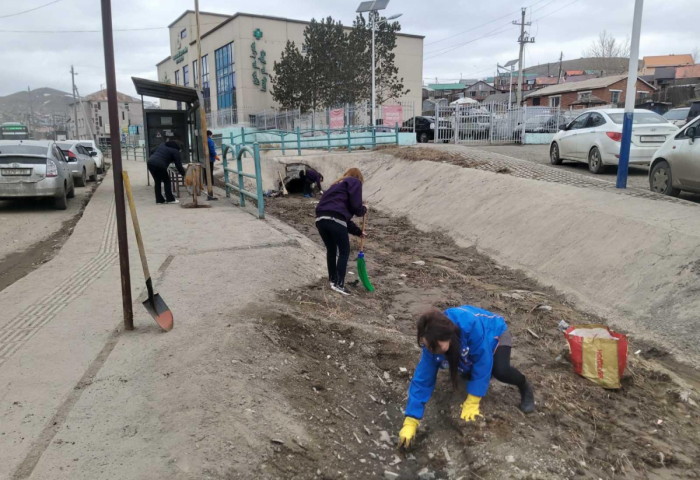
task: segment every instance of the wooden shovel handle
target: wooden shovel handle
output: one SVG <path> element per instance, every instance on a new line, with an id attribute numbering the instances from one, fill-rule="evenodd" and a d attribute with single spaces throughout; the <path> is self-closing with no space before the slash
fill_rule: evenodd
<path id="1" fill-rule="evenodd" d="M 363 218 L 362 225 L 362 229 L 363 235 L 364 233 L 368 215 L 369 211 L 369 209 L 368 208 Z M 359 251 L 362 252 L 363 250 L 364 243 L 365 239 L 364 235 L 361 238 L 359 247 Z"/>
<path id="2" fill-rule="evenodd" d="M 128 172 L 124 171 L 122 173 L 129 206 L 134 229 L 136 237 L 140 256 L 145 279 L 148 284 L 150 276 L 146 258 L 145 249 L 143 242 L 132 193 Z"/>

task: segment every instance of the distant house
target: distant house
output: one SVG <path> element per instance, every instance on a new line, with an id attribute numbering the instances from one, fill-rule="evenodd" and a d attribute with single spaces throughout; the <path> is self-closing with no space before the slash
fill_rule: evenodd
<path id="1" fill-rule="evenodd" d="M 431 99 L 438 99 L 445 98 L 450 102 L 462 97 L 465 96 L 466 85 L 459 83 L 449 83 L 441 84 L 435 83 L 437 84 L 429 84 L 427 88 L 431 91 L 430 96 Z"/>
<path id="2" fill-rule="evenodd" d="M 684 66 L 676 68 L 676 80 L 681 80 L 685 83 L 693 84 L 700 83 L 700 63 L 695 65 Z"/>
<path id="3" fill-rule="evenodd" d="M 474 99 L 480 102 L 486 99 L 490 95 L 497 93 L 497 91 L 495 87 L 483 81 L 479 81 L 475 83 L 466 87 L 465 93 L 465 97 Z"/>
<path id="4" fill-rule="evenodd" d="M 535 89 L 538 89 L 564 82 L 564 80 L 556 77 L 537 77 L 535 80 Z"/>
<path id="5" fill-rule="evenodd" d="M 490 95 L 483 100 L 482 104 L 488 109 L 488 105 L 496 103 L 497 104 L 505 104 L 508 102 L 509 92 L 504 92 L 502 93 L 497 93 Z M 511 99 L 510 103 L 513 104 L 516 102 L 516 92 L 511 92 Z"/>
<path id="6" fill-rule="evenodd" d="M 530 106 L 540 106 L 559 107 L 563 109 L 577 109 L 608 104 L 619 104 L 625 101 L 625 97 L 627 85 L 627 75 L 616 75 L 607 77 L 595 78 L 578 82 L 568 82 L 543 88 L 530 93 L 525 96 L 526 104 Z M 642 101 L 657 89 L 643 80 L 637 79 L 637 100 Z"/>
<path id="7" fill-rule="evenodd" d="M 657 68 L 668 67 L 675 67 L 693 65 L 694 63 L 692 55 L 688 54 L 672 55 L 656 56 L 645 56 L 642 62 L 641 75 L 654 75 Z"/>
<path id="8" fill-rule="evenodd" d="M 566 70 L 565 73 L 566 76 L 573 76 L 584 75 L 584 70 Z"/>

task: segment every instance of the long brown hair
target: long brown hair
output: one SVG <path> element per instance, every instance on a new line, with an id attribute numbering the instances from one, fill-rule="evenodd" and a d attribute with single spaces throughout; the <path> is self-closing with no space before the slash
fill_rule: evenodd
<path id="1" fill-rule="evenodd" d="M 350 168 L 339 178 L 335 181 L 334 181 L 332 185 L 333 185 L 337 184 L 341 182 L 346 178 L 352 177 L 358 179 L 361 183 L 362 185 L 364 182 L 364 178 L 361 172 L 358 168 Z"/>
<path id="2" fill-rule="evenodd" d="M 444 353 L 449 365 L 450 377 L 454 388 L 457 388 L 458 380 L 458 368 L 460 360 L 460 341 L 459 328 L 446 316 L 440 311 L 436 309 L 431 309 L 420 316 L 417 325 L 417 342 L 420 347 L 424 346 L 432 352 L 436 352 L 438 345 L 438 341 L 445 341 L 450 340 L 450 345 L 448 351 Z"/>

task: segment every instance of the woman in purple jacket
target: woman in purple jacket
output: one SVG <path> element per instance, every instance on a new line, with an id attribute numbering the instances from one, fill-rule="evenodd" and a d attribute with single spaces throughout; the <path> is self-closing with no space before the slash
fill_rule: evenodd
<path id="1" fill-rule="evenodd" d="M 364 179 L 359 169 L 355 168 L 350 168 L 337 180 L 325 192 L 316 208 L 316 226 L 327 250 L 327 265 L 330 283 L 333 290 L 344 295 L 351 295 L 345 286 L 345 277 L 350 251 L 349 234 L 363 236 L 364 232 L 350 220 L 354 216 L 363 217 L 368 209 L 362 204 L 362 188 Z"/>

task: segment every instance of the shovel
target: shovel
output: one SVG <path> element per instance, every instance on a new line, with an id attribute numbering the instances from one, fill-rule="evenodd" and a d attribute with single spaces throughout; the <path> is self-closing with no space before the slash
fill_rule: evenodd
<path id="1" fill-rule="evenodd" d="M 131 188 L 128 172 L 124 171 L 123 176 L 124 184 L 128 199 L 131 216 L 136 237 L 148 293 L 148 299 L 142 303 L 144 307 L 162 329 L 169 332 L 174 326 L 173 314 L 159 294 L 154 294 L 151 278 L 146 258 L 145 251 L 139 225 Z"/>

